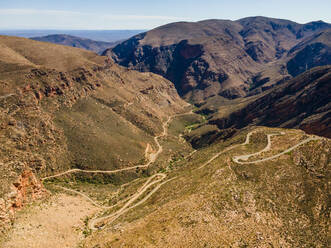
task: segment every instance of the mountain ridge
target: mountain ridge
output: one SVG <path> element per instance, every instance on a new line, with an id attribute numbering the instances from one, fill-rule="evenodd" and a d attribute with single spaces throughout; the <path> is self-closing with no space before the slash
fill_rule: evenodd
<path id="1" fill-rule="evenodd" d="M 211 124 L 216 124 L 220 129 L 224 129 L 232 127 L 241 128 L 250 125 L 291 128 L 298 128 L 310 133 L 326 137 L 331 138 L 330 120 L 330 114 L 331 110 L 330 101 L 331 96 L 330 94 L 331 66 L 323 66 L 314 68 L 290 80 L 258 97 L 246 105 L 230 114 L 229 116 L 218 118 L 217 114 L 208 122 Z"/>
<path id="2" fill-rule="evenodd" d="M 0 36 L 0 112 L 1 120 L 0 124 L 1 140 L 0 144 L 1 174 L 0 195 L 4 202 L 0 202 L 0 215 L 4 217 L 1 223 L 8 223 L 13 219 L 15 212 L 36 199 L 46 195 L 43 185 L 39 183 L 38 178 L 71 168 L 98 169 L 117 169 L 141 163 L 145 158 L 146 153 L 157 148 L 154 138 L 162 129 L 163 120 L 172 114 L 183 111 L 187 104 L 181 100 L 172 84 L 161 76 L 150 73 L 141 73 L 121 67 L 90 51 L 17 37 Z M 108 176 L 105 180 L 115 181 L 127 180 L 142 172 L 133 170 L 125 178 Z"/>
<path id="3" fill-rule="evenodd" d="M 175 84 L 162 76 L 149 72 L 142 72 L 118 65 L 109 58 L 83 49 L 14 37 L 0 36 L 0 187 L 0 246 L 8 248 L 20 246 L 33 247 L 142 247 L 216 247 L 220 245 L 235 247 L 302 247 L 326 246 L 329 242 L 330 208 L 328 191 L 330 175 L 330 139 L 316 136 L 311 133 L 330 137 L 330 88 L 331 66 L 314 66 L 325 63 L 328 52 L 328 31 L 318 30 L 319 23 L 309 24 L 305 30 L 287 28 L 283 21 L 268 23 L 263 20 L 253 25 L 246 25 L 241 35 L 241 24 L 226 21 L 202 23 L 195 32 L 204 36 L 203 44 L 191 44 L 193 33 L 184 33 L 188 38 L 171 45 L 171 39 L 176 39 L 179 33 L 173 33 L 173 37 L 159 36 L 160 30 L 155 32 L 165 43 L 161 47 L 143 46 L 135 56 L 139 63 L 147 58 L 152 59 L 147 65 L 175 80 Z M 140 34 L 124 43 L 133 48 L 140 43 L 139 38 L 158 43 L 151 34 Z M 300 60 L 301 53 L 311 56 L 311 50 L 319 52 L 309 65 L 314 67 L 302 73 L 301 67 L 311 60 Z M 300 39 L 302 43 L 289 54 L 288 50 L 294 42 L 285 37 L 313 33 Z M 179 95 L 178 91 L 188 100 L 200 100 L 194 105 L 187 104 Z M 235 81 L 247 75 L 251 81 L 243 85 Z M 120 46 L 118 52 L 127 55 L 133 51 Z M 186 95 L 199 88 L 201 97 Z M 299 70 L 297 77 L 287 66 L 292 59 L 289 67 Z M 185 85 L 177 79 L 186 74 Z M 225 45 L 220 52 L 215 44 Z M 277 37 L 273 37 L 275 30 L 281 29 Z M 219 62 L 227 62 L 222 68 L 218 68 Z M 203 80 L 195 87 L 193 80 Z M 193 24 L 185 24 L 188 30 Z M 214 35 L 221 29 L 221 35 Z"/>
<path id="4" fill-rule="evenodd" d="M 42 36 L 36 37 L 31 37 L 30 39 L 38 41 L 48 42 L 62 45 L 80 48 L 93 51 L 97 53 L 102 53 L 105 49 L 110 48 L 114 46 L 120 42 L 113 42 L 97 41 L 85 38 L 64 34 L 55 34 L 53 35 Z"/>
<path id="5" fill-rule="evenodd" d="M 291 58 L 286 55 L 293 47 L 306 38 L 324 30 L 331 28 L 331 24 L 320 22 L 312 22 L 305 24 L 300 24 L 287 20 L 262 17 L 248 17 L 236 21 L 224 20 L 207 20 L 196 22 L 178 22 L 165 25 L 135 36 L 111 49 L 106 50 L 102 55 L 107 55 L 121 65 L 141 71 L 150 71 L 162 75 L 174 83 L 179 93 L 187 100 L 197 103 L 202 102 L 216 94 L 228 98 L 242 97 L 249 94 L 253 78 L 265 70 L 267 66 L 277 62 L 279 65 L 273 67 L 271 71 L 273 78 L 277 78 L 271 85 L 292 76 L 287 72 L 286 64 Z M 308 64 L 308 70 L 315 65 L 325 65 L 325 59 L 317 63 Z"/>

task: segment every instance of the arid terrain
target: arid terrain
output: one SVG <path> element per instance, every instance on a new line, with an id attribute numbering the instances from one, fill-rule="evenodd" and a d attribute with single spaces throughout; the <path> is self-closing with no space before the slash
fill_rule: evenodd
<path id="1" fill-rule="evenodd" d="M 106 58 L 84 50 L 34 41 L 22 38 L 7 37 L 3 36 L 0 40 L 4 60 L 0 61 L 1 69 L 1 155 L 2 169 L 1 197 L 5 198 L 1 209 L 6 216 L 16 209 L 22 207 L 32 191 L 32 197 L 41 195 L 44 190 L 40 183 L 35 182 L 35 177 L 47 176 L 71 167 L 85 169 L 114 169 L 142 163 L 147 146 L 151 150 L 157 149 L 152 138 L 162 130 L 162 121 L 170 114 L 182 111 L 187 104 L 180 99 L 171 83 L 157 75 L 137 73 L 108 63 Z"/>
<path id="2" fill-rule="evenodd" d="M 84 248 L 141 247 L 326 247 L 331 243 L 330 228 L 331 135 L 330 118 L 330 24 L 322 22 L 299 24 L 290 21 L 260 17 L 253 17 L 234 21 L 210 20 L 193 23 L 185 22 L 169 24 L 135 36 L 104 52 L 104 57 L 92 52 L 96 44 L 81 49 L 66 41 L 59 44 L 9 36 L 0 36 L 0 187 L 0 247 L 9 248 L 79 247 Z"/>
<path id="3" fill-rule="evenodd" d="M 118 63 L 127 67 L 142 71 L 150 71 L 161 75 L 173 82 L 181 96 L 190 101 L 196 103 L 204 102 L 214 95 L 231 99 L 263 91 L 315 66 L 331 64 L 330 24 L 322 22 L 313 22 L 305 24 L 300 24 L 287 20 L 259 17 L 250 17 L 235 21 L 223 20 L 208 20 L 197 22 L 178 22 L 165 25 L 135 36 L 104 52 Z"/>

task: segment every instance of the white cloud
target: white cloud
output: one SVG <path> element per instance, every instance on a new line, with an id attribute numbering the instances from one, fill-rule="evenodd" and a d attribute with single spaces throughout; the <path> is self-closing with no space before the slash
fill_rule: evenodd
<path id="1" fill-rule="evenodd" d="M 20 9 L 0 9 L 0 28 L 3 29 L 61 29 L 149 29 L 172 22 L 181 21 L 191 21 L 191 19 L 172 16 L 152 15 L 108 14 L 83 12 L 60 10 Z"/>
<path id="2" fill-rule="evenodd" d="M 172 16 L 160 16 L 138 15 L 117 15 L 105 14 L 107 15 L 92 13 L 85 13 L 73 11 L 57 10 L 49 10 L 29 9 L 0 9 L 0 14 L 5 15 L 41 15 L 64 16 L 85 16 L 101 18 L 109 20 L 170 20 L 168 21 L 182 20 L 183 18 L 176 17 Z"/>
<path id="3" fill-rule="evenodd" d="M 0 9 L 0 14 L 7 15 L 33 15 L 37 14 L 46 15 L 79 15 L 83 13 L 72 11 L 54 10 L 47 10 L 29 9 Z"/>

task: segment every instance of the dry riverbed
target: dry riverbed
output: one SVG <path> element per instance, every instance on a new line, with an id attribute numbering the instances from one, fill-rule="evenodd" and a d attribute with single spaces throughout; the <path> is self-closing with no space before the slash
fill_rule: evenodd
<path id="1" fill-rule="evenodd" d="M 84 225 L 84 221 L 87 216 L 91 216 L 99 209 L 86 199 L 80 196 L 75 196 L 64 194 L 52 195 L 49 200 L 38 205 L 31 206 L 19 214 L 12 229 L 8 235 L 8 237 L 0 246 L 4 248 L 42 248 L 49 247 L 53 248 L 76 247 L 80 241 L 84 238 L 82 232 Z"/>

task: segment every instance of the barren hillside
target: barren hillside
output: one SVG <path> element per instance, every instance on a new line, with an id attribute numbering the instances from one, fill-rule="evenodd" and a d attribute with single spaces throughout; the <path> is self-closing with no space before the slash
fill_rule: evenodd
<path id="1" fill-rule="evenodd" d="M 262 17 L 249 17 L 237 21 L 219 20 L 208 20 L 197 22 L 181 22 L 168 24 L 138 35 L 104 52 L 118 63 L 127 67 L 142 71 L 149 71 L 160 74 L 174 83 L 179 93 L 186 99 L 197 103 L 204 102 L 209 98 L 216 95 L 231 99 L 244 96 L 257 87 L 263 90 L 262 85 L 269 82 L 268 88 L 298 74 L 294 72 L 301 62 L 305 64 L 305 70 L 318 65 L 325 65 L 330 63 L 328 54 L 330 47 L 327 39 L 319 42 L 324 49 L 316 47 L 318 54 L 311 51 L 309 57 L 313 62 L 304 62 L 300 57 L 300 53 L 308 53 L 311 49 L 305 41 L 330 28 L 330 24 L 322 22 L 315 22 L 304 24 L 299 24 L 291 21 Z M 294 58 L 292 48 L 296 47 L 296 55 Z M 296 46 L 301 42 L 301 46 Z"/>
<path id="2" fill-rule="evenodd" d="M 5 201 L 1 205 L 1 212 L 6 220 L 32 198 L 38 197 L 45 192 L 38 178 L 71 168 L 114 169 L 141 163 L 145 158 L 146 149 L 157 150 L 153 137 L 162 131 L 161 124 L 169 115 L 182 111 L 186 104 L 181 100 L 172 84 L 160 76 L 150 73 L 141 73 L 129 70 L 110 63 L 106 58 L 84 50 L 21 38 L 1 36 L 0 80 L 1 150 L 0 154 L 2 179 L 1 177 L 0 195 Z"/>

